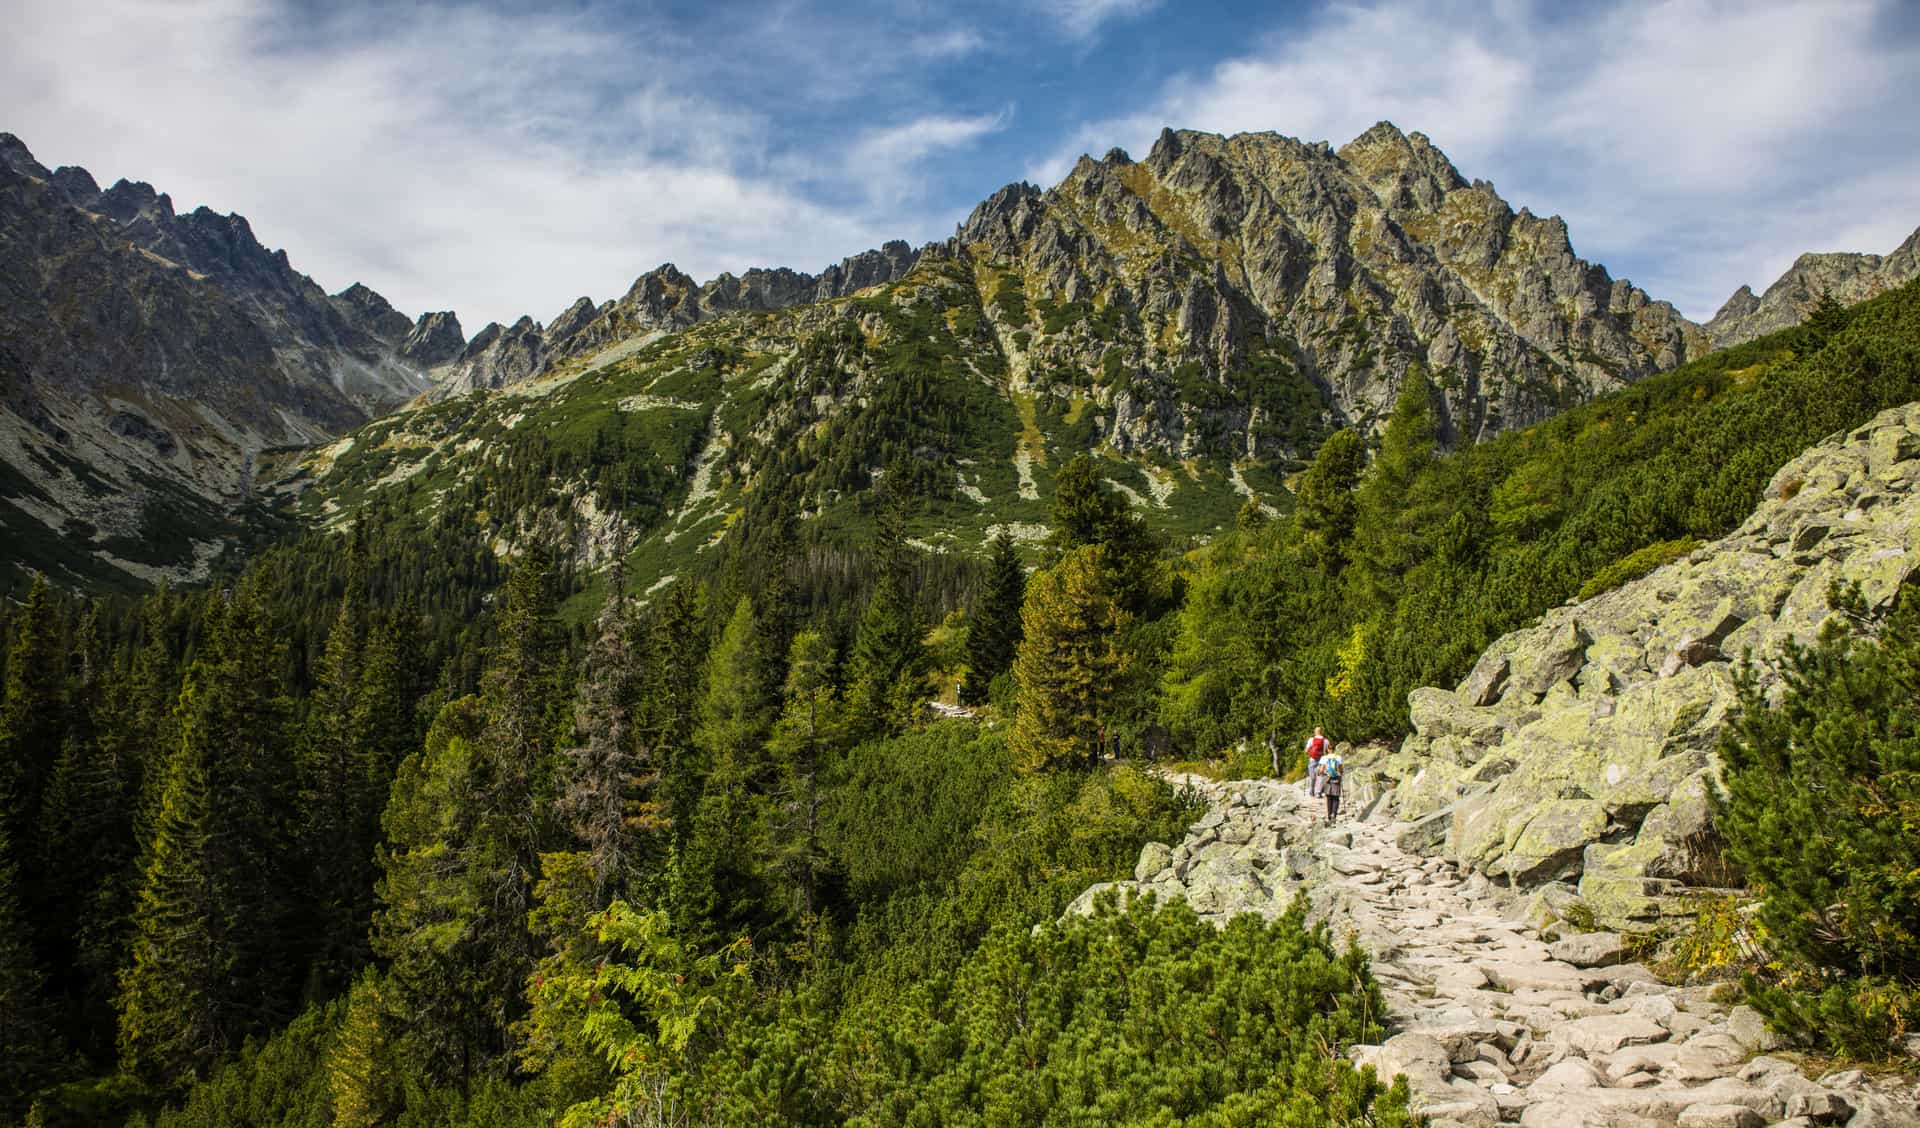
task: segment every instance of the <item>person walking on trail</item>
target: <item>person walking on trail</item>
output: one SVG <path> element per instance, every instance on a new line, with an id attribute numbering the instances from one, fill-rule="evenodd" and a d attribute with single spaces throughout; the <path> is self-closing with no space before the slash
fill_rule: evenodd
<path id="1" fill-rule="evenodd" d="M 1338 753 L 1330 753 L 1323 758 L 1321 769 L 1323 777 L 1322 790 L 1327 802 L 1327 824 L 1331 825 L 1337 821 L 1343 784 L 1343 765 Z"/>
<path id="2" fill-rule="evenodd" d="M 1317 798 L 1321 796 L 1322 772 L 1323 759 L 1330 750 L 1330 743 L 1325 736 L 1321 727 L 1316 726 L 1312 737 L 1307 741 L 1305 750 L 1309 760 L 1308 780 L 1310 797 Z"/>

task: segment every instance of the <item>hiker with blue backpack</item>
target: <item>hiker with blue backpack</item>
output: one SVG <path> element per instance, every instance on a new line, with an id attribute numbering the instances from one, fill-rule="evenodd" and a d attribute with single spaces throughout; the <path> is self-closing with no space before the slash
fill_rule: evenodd
<path id="1" fill-rule="evenodd" d="M 1322 790 L 1327 802 L 1327 824 L 1331 825 L 1337 821 L 1343 782 L 1343 763 L 1337 752 L 1330 752 L 1321 760 L 1321 770 L 1323 778 Z"/>

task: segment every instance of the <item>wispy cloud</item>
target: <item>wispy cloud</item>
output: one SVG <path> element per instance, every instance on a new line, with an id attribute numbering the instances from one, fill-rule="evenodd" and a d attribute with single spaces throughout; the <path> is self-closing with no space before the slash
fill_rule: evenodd
<path id="1" fill-rule="evenodd" d="M 1704 318 L 1742 281 L 1763 286 L 1802 249 L 1888 250 L 1920 221 L 1920 122 L 1909 106 L 1920 61 L 1913 39 L 1883 35 L 1894 1 L 1837 0 L 1819 5 L 1638 0 L 1576 12 L 1559 5 L 1507 0 L 1499 4 L 1391 2 L 1335 5 L 1302 29 L 1258 43 L 1244 55 L 1170 81 L 1130 112 L 1080 126 L 1067 143 L 1029 169 L 1034 179 L 1057 179 L 1078 153 L 1121 144 L 1139 151 L 1163 125 L 1220 131 L 1269 130 L 1341 144 L 1383 117 L 1430 135 L 1470 177 L 1490 177 L 1515 204 L 1566 215 L 1578 249 Z"/>
<path id="2" fill-rule="evenodd" d="M 529 311 L 548 318 L 581 293 L 604 297 L 623 292 L 635 275 L 669 257 L 698 277 L 770 263 L 812 269 L 913 227 L 938 227 L 917 216 L 820 201 L 784 174 L 772 121 L 746 99 L 717 97 L 678 57 L 671 29 L 634 29 L 613 12 L 589 8 L 531 18 L 488 8 L 440 7 L 341 15 L 315 26 L 290 7 L 261 0 L 156 5 L 139 0 L 103 0 L 83 11 L 64 4 L 32 4 L 11 15 L 10 47 L 0 47 L 0 99 L 12 128 L 47 162 L 83 164 L 104 180 L 126 175 L 152 181 L 184 208 L 203 203 L 249 215 L 264 243 L 290 248 L 294 262 L 330 289 L 363 279 L 407 312 L 454 306 L 470 330 Z M 912 158 L 938 144 L 955 144 L 991 123 L 938 118 L 879 136 L 849 159 Z"/>
<path id="3" fill-rule="evenodd" d="M 1162 0 L 1053 0 L 1043 7 L 1064 34 L 1075 41 L 1092 39 L 1106 23 L 1138 17 L 1160 6 Z"/>
<path id="4" fill-rule="evenodd" d="M 997 113 L 968 116 L 926 116 L 895 126 L 874 129 L 862 135 L 851 147 L 845 164 L 861 180 L 870 198 L 880 202 L 896 201 L 914 192 L 924 181 L 918 165 L 932 155 L 970 145 L 981 138 L 1004 128 L 1012 113 L 1008 108 Z"/>

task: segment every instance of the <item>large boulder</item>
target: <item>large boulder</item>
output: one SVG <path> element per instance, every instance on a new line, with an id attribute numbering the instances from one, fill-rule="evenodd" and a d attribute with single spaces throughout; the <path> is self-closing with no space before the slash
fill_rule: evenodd
<path id="1" fill-rule="evenodd" d="M 1373 768 L 1377 778 L 1392 785 L 1393 810 L 1412 825 L 1401 837 L 1402 847 L 1444 854 L 1461 866 L 1521 887 L 1562 879 L 1577 880 L 1583 900 L 1609 927 L 1643 927 L 1680 911 L 1674 895 L 1688 887 L 1736 881 L 1721 856 L 1710 807 L 1716 745 L 1737 698 L 1734 665 L 1746 654 L 1776 656 L 1787 642 L 1812 643 L 1831 616 L 1827 592 L 1834 583 L 1858 583 L 1871 612 L 1883 615 L 1920 558 L 1920 403 L 1886 411 L 1866 425 L 1812 448 L 1780 470 L 1748 520 L 1735 532 L 1616 590 L 1547 613 L 1540 621 L 1495 641 L 1456 689 L 1420 688 L 1408 698 L 1414 734 Z M 1778 672 L 1763 662 L 1753 669 L 1763 691 L 1776 691 Z"/>

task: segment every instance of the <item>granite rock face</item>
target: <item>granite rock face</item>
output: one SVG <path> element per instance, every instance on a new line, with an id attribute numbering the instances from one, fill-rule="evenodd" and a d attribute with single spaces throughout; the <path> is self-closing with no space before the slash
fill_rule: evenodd
<path id="1" fill-rule="evenodd" d="M 1920 228 L 1887 255 L 1855 253 L 1805 253 L 1758 297 L 1743 284 L 1704 327 L 1714 347 L 1726 347 L 1797 325 L 1810 313 L 1825 292 L 1842 305 L 1851 305 L 1878 296 L 1920 275 Z"/>
<path id="2" fill-rule="evenodd" d="M 1391 790 L 1391 807 L 1410 824 L 1408 842 L 1426 843 L 1461 867 L 1514 887 L 1568 881 L 1603 924 L 1643 928 L 1678 908 L 1672 897 L 1686 887 L 1732 884 L 1712 827 L 1709 800 L 1716 740 L 1735 701 L 1734 663 L 1751 651 L 1763 688 L 1778 684 L 1769 664 L 1788 640 L 1810 644 L 1830 617 L 1826 594 L 1833 583 L 1857 583 L 1873 613 L 1885 613 L 1920 555 L 1920 403 L 1890 410 L 1853 432 L 1834 436 L 1780 469 L 1751 517 L 1732 534 L 1617 590 L 1549 612 L 1538 624 L 1497 640 L 1457 690 L 1422 689 L 1409 697 L 1414 731 L 1398 749 L 1363 755 L 1348 765 Z"/>
<path id="3" fill-rule="evenodd" d="M 0 520 L 9 547 L 45 542 L 48 529 L 66 540 L 56 578 L 76 583 L 121 573 L 148 579 L 197 577 L 220 547 L 219 530 L 236 504 L 247 499 L 262 451 L 326 440 L 400 405 L 430 386 L 425 367 L 401 353 L 412 323 L 370 289 L 357 285 L 330 296 L 279 253 L 261 246 L 245 218 L 201 209 L 178 215 L 170 198 L 146 184 L 122 180 L 103 190 L 80 168 L 47 169 L 12 135 L 0 135 L 0 461 L 32 485 L 0 499 Z M 155 522 L 192 529 L 190 547 L 150 532 Z"/>
<path id="4" fill-rule="evenodd" d="M 699 284 L 669 263 L 640 277 L 622 298 L 595 307 L 586 299 L 503 353 L 473 349 L 448 371 L 437 394 L 500 387 L 567 363 L 585 362 L 644 335 L 676 332 L 713 317 L 837 299 L 907 278 L 929 254 L 970 268 L 1012 392 L 1090 402 L 1098 439 L 1121 451 L 1188 457 L 1224 449 L 1237 458 L 1300 455 L 1329 427 L 1381 425 L 1410 369 L 1428 370 L 1444 392 L 1446 440 L 1462 444 L 1543 419 L 1576 402 L 1703 354 L 1708 338 L 1672 308 L 1575 255 L 1564 222 L 1514 210 L 1485 182 L 1467 182 L 1426 138 L 1382 123 L 1339 150 L 1271 134 L 1218 135 L 1167 130 L 1142 162 L 1116 149 L 1100 160 L 1083 158 L 1062 183 L 1048 190 L 1011 184 L 979 205 L 948 241 L 914 250 L 896 241 L 813 274 L 760 269 Z"/>

